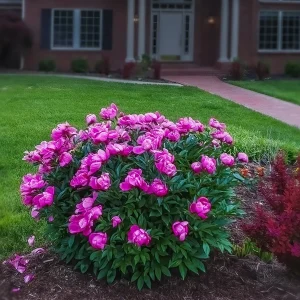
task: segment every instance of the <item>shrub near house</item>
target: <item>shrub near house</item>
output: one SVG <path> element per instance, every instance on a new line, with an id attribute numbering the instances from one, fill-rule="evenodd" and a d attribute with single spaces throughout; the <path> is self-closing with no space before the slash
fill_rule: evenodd
<path id="1" fill-rule="evenodd" d="M 237 159 L 228 154 L 233 141 L 224 124 L 212 119 L 207 127 L 191 118 L 182 118 L 176 123 L 171 122 L 157 112 L 140 115 L 126 115 L 118 112 L 118 108 L 113 104 L 100 112 L 101 122 L 93 115 L 88 115 L 86 119 L 88 127 L 84 130 L 79 131 L 67 123 L 58 125 L 52 132 L 50 142 L 43 142 L 33 151 L 26 154 L 24 160 L 39 166 L 38 174 L 24 176 L 21 188 L 23 203 L 30 208 L 33 218 L 45 218 L 48 222 L 48 233 L 56 248 L 66 262 L 77 261 L 76 267 L 84 273 L 91 267 L 98 279 L 105 277 L 110 284 L 120 275 L 137 282 L 139 290 L 146 284 L 150 289 L 152 280 L 161 280 L 163 275 L 170 276 L 172 268 L 178 268 L 183 279 L 190 272 L 206 271 L 202 261 L 209 257 L 211 250 L 230 251 L 231 246 L 224 226 L 243 213 L 234 197 L 233 187 L 240 183 L 243 179 L 236 170 L 236 163 L 246 163 L 248 159 L 246 154 L 240 153 Z"/>

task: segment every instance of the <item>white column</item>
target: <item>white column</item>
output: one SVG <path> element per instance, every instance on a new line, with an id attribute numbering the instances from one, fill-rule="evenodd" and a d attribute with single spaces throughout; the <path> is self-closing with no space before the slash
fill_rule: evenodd
<path id="1" fill-rule="evenodd" d="M 146 26 L 146 0 L 139 0 L 139 16 L 138 35 L 138 53 L 139 59 L 141 59 L 143 54 L 145 54 L 145 44 L 146 40 L 145 36 Z"/>
<path id="2" fill-rule="evenodd" d="M 127 51 L 126 62 L 130 62 L 135 61 L 134 56 L 134 22 L 135 4 L 135 0 L 128 0 L 127 5 L 127 11 L 128 9 L 127 18 Z"/>
<path id="3" fill-rule="evenodd" d="M 228 62 L 228 44 L 229 16 L 229 0 L 222 0 L 221 15 L 221 25 L 220 48 L 220 53 L 219 62 Z"/>
<path id="4" fill-rule="evenodd" d="M 238 58 L 238 54 L 239 34 L 239 19 L 240 15 L 239 10 L 239 0 L 233 0 L 232 7 L 232 19 L 231 38 L 231 61 L 232 61 L 237 58 Z"/>

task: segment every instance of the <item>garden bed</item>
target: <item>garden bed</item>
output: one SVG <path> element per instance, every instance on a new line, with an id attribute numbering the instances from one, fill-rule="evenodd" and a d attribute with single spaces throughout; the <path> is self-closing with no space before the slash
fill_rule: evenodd
<path id="1" fill-rule="evenodd" d="M 14 299 L 38 299 L 42 300 L 55 299 L 65 300 L 70 299 L 108 300 L 131 299 L 162 299 L 171 300 L 175 299 L 232 300 L 238 299 L 253 300 L 263 299 L 274 300 L 300 300 L 300 277 L 291 274 L 285 267 L 274 260 L 270 263 L 266 263 L 253 256 L 242 258 L 227 254 L 226 255 L 218 254 L 213 256 L 206 265 L 207 273 L 198 276 L 190 274 L 184 282 L 176 273 L 170 278 L 166 278 L 160 283 L 154 283 L 152 290 L 145 289 L 139 293 L 135 284 L 122 279 L 112 285 L 108 285 L 105 280 L 97 281 L 93 275 L 82 274 L 59 260 L 55 254 L 49 252 L 31 259 L 28 272 L 35 274 L 35 279 L 28 284 L 24 283 L 22 275 L 18 274 L 9 266 L 0 264 L 0 299 L 8 299 L 9 295 Z M 259 197 L 255 189 L 249 189 L 244 187 L 237 190 L 238 197 L 242 199 L 242 208 L 247 212 L 248 218 L 252 216 L 255 205 L 265 205 L 264 201 Z M 236 244 L 245 239 L 239 223 L 231 225 L 232 238 Z M 12 293 L 11 289 L 21 287 L 20 292 Z"/>
<path id="2" fill-rule="evenodd" d="M 81 274 L 73 270 L 71 266 L 67 266 L 54 255 L 50 253 L 35 258 L 30 264 L 30 270 L 36 274 L 36 278 L 29 284 L 24 284 L 23 277 L 7 266 L 0 265 L 0 299 L 7 299 L 11 294 L 12 298 L 25 300 L 30 299 L 38 299 L 42 300 L 57 299 L 63 300 L 72 299 L 99 299 L 103 300 L 136 299 L 169 299 L 192 299 L 215 300 L 256 299 L 284 299 L 295 300 L 300 298 L 300 280 L 292 276 L 279 264 L 275 262 L 267 264 L 254 257 L 240 259 L 227 255 L 214 257 L 207 265 L 208 272 L 199 276 L 191 275 L 184 281 L 177 276 L 164 280 L 159 284 L 155 284 L 151 290 L 145 289 L 139 292 L 134 284 L 121 280 L 112 285 L 108 285 L 104 280 L 96 281 L 93 276 Z M 19 292 L 12 294 L 11 289 L 21 287 Z"/>

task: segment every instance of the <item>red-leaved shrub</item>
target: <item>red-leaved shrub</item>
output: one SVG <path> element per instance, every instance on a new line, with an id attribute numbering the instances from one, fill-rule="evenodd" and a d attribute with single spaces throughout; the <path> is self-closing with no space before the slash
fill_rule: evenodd
<path id="1" fill-rule="evenodd" d="M 252 240 L 256 242 L 259 247 L 266 251 L 272 252 L 277 257 L 279 261 L 285 264 L 290 268 L 295 270 L 300 269 L 300 156 L 298 157 L 296 170 L 292 170 L 286 165 L 284 153 L 279 153 L 273 164 L 270 176 L 264 178 L 259 186 L 259 191 L 269 205 L 265 206 L 260 206 L 256 208 L 256 215 L 252 221 L 243 225 L 244 230 Z"/>
<path id="2" fill-rule="evenodd" d="M 129 62 L 125 63 L 123 70 L 123 77 L 124 79 L 128 79 L 133 75 L 136 65 L 136 63 L 132 62 Z"/>

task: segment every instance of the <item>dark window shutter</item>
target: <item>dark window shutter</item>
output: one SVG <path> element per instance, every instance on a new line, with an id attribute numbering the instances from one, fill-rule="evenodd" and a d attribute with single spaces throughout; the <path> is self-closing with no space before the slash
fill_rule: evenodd
<path id="1" fill-rule="evenodd" d="M 42 9 L 41 14 L 41 29 L 40 44 L 40 48 L 43 49 L 51 49 L 51 19 L 52 10 L 50 9 Z"/>
<path id="2" fill-rule="evenodd" d="M 102 49 L 105 50 L 112 50 L 113 29 L 113 11 L 111 10 L 103 10 L 103 20 L 102 25 L 103 23 L 102 38 Z"/>

